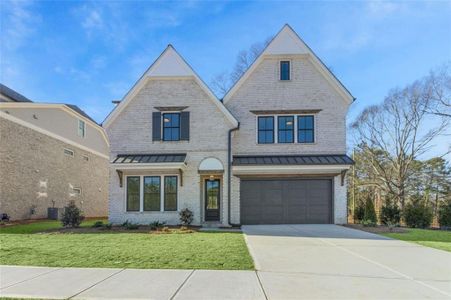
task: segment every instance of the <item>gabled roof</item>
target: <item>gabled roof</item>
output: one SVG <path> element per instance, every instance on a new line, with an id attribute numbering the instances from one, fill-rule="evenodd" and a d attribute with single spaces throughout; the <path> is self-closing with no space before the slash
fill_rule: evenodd
<path id="1" fill-rule="evenodd" d="M 10 88 L 0 83 L 0 94 L 2 94 L 8 98 L 9 98 L 14 102 L 32 102 L 32 101 L 21 94 Z"/>
<path id="2" fill-rule="evenodd" d="M 148 79 L 155 78 L 166 78 L 191 77 L 195 79 L 195 80 L 212 101 L 231 123 L 235 128 L 238 124 L 238 122 L 233 116 L 217 98 L 208 87 L 195 72 L 192 68 L 174 48 L 172 45 L 168 45 L 167 47 L 157 59 L 145 72 L 119 103 L 107 117 L 102 124 L 104 127 L 108 127 L 113 121 L 128 104 L 131 100 L 144 86 Z"/>
<path id="3" fill-rule="evenodd" d="M 307 55 L 307 56 L 318 70 L 340 95 L 349 103 L 356 99 L 352 95 L 346 88 L 325 65 L 308 46 L 288 24 L 285 24 L 281 30 L 280 30 L 250 67 L 232 87 L 224 97 L 223 102 L 226 103 L 246 80 L 262 61 L 265 57 L 273 55 Z"/>

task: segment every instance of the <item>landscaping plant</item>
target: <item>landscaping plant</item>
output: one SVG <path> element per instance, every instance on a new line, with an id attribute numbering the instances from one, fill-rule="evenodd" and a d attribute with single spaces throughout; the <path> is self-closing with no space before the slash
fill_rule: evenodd
<path id="1" fill-rule="evenodd" d="M 364 215 L 362 223 L 365 226 L 375 226 L 377 223 L 377 218 L 373 202 L 371 198 L 369 197 L 368 197 L 365 202 Z"/>
<path id="2" fill-rule="evenodd" d="M 193 215 L 194 215 L 192 211 L 187 208 L 181 210 L 179 214 L 180 216 L 180 220 L 182 225 L 185 226 L 189 225 L 192 223 L 193 219 Z"/>
<path id="3" fill-rule="evenodd" d="M 432 222 L 433 217 L 433 213 L 431 208 L 423 200 L 420 195 L 416 195 L 411 197 L 411 201 L 406 206 L 404 210 L 404 218 L 405 222 L 408 227 L 417 228 L 425 228 L 429 227 Z"/>
<path id="4" fill-rule="evenodd" d="M 66 227 L 79 227 L 81 223 L 84 219 L 84 217 L 80 209 L 76 206 L 74 201 L 70 201 L 69 205 L 65 208 L 64 212 L 63 212 L 61 221 L 63 226 Z"/>
<path id="5" fill-rule="evenodd" d="M 388 198 L 381 208 L 380 219 L 381 223 L 385 225 L 390 226 L 399 225 L 401 217 L 401 212 L 397 204 L 392 199 Z"/>
<path id="6" fill-rule="evenodd" d="M 101 221 L 97 221 L 91 226 L 94 228 L 99 228 L 104 226 L 103 222 Z"/>
<path id="7" fill-rule="evenodd" d="M 441 204 L 439 211 L 439 217 L 438 219 L 440 227 L 444 229 L 451 229 L 451 200 L 449 200 Z"/>

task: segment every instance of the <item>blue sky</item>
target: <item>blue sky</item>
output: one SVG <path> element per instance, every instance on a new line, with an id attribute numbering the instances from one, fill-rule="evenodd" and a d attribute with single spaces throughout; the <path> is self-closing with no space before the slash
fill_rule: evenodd
<path id="1" fill-rule="evenodd" d="M 13 2 L 1 0 L 0 5 L 1 30 L 0 45 L 0 81 L 35 101 L 72 103 L 78 105 L 100 123 L 113 107 L 111 100 L 120 99 L 169 43 L 173 44 L 204 80 L 208 85 L 215 74 L 231 70 L 238 52 L 277 33 L 285 23 L 289 23 L 353 94 L 357 99 L 350 109 L 349 122 L 366 106 L 380 102 L 391 88 L 404 85 L 427 74 L 430 69 L 451 60 L 451 2 L 387 2 L 335 1 L 331 2 L 275 1 L 246 2 L 242 1 L 145 1 L 99 2 L 69 1 Z"/>

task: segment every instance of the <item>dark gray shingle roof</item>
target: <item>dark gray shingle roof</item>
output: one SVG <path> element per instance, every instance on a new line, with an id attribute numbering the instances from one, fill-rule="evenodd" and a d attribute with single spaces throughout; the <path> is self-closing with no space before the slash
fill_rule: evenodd
<path id="1" fill-rule="evenodd" d="M 318 165 L 329 165 L 354 164 L 354 161 L 348 156 L 344 154 L 342 155 L 337 155 L 334 154 L 330 155 L 260 155 L 256 156 L 240 155 L 233 157 L 233 165 L 237 166 L 250 165 Z"/>
<path id="2" fill-rule="evenodd" d="M 6 86 L 0 83 L 0 93 L 8 97 L 9 98 L 13 99 L 13 101 L 18 102 L 32 102 L 32 101 L 21 94 Z"/>
<path id="3" fill-rule="evenodd" d="M 125 163 L 179 163 L 184 162 L 186 157 L 186 153 L 179 153 L 177 154 L 120 154 L 111 162 L 116 164 Z"/>

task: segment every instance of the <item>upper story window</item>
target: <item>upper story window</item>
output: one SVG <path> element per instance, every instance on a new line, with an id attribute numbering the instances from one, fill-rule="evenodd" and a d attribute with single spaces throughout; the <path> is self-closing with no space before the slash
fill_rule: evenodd
<path id="1" fill-rule="evenodd" d="M 179 141 L 180 139 L 180 114 L 178 113 L 164 113 L 162 118 L 163 122 L 163 140 L 166 141 Z"/>
<path id="2" fill-rule="evenodd" d="M 290 80 L 290 61 L 280 61 L 280 80 Z"/>
<path id="3" fill-rule="evenodd" d="M 278 119 L 278 143 L 293 143 L 294 141 L 294 117 L 292 116 L 279 116 Z"/>
<path id="4" fill-rule="evenodd" d="M 78 120 L 78 136 L 83 137 L 85 137 L 86 129 L 86 125 L 84 121 L 82 120 Z"/>
<path id="5" fill-rule="evenodd" d="M 298 143 L 314 143 L 314 117 L 310 115 L 311 116 L 298 116 Z"/>
<path id="6" fill-rule="evenodd" d="M 259 144 L 263 144 L 274 143 L 274 117 L 272 116 L 267 116 L 263 117 L 258 117 L 258 142 Z"/>

